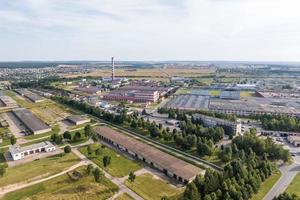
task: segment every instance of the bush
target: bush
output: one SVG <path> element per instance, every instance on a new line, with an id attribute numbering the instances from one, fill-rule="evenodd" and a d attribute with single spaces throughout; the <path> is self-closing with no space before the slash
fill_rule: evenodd
<path id="1" fill-rule="evenodd" d="M 71 147 L 68 145 L 64 147 L 64 152 L 66 153 L 70 153 L 71 151 Z"/>

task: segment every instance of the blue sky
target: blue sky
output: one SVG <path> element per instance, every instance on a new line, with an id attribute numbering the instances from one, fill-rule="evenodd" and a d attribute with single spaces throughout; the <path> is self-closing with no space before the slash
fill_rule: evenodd
<path id="1" fill-rule="evenodd" d="M 119 60 L 224 60 L 275 61 L 300 61 L 300 17 L 298 10 L 300 6 L 299 0 L 0 0 L 0 61 L 19 60 L 107 60 L 112 56 Z"/>

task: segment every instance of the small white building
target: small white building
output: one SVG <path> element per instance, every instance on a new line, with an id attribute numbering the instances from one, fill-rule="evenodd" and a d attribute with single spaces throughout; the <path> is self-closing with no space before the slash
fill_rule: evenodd
<path id="1" fill-rule="evenodd" d="M 30 155 L 38 153 L 49 152 L 55 151 L 56 147 L 50 142 L 48 141 L 44 141 L 46 142 L 43 142 L 27 146 L 22 147 L 19 145 L 12 145 L 9 147 L 9 151 L 14 161 L 15 160 L 19 160 L 29 155 Z"/>

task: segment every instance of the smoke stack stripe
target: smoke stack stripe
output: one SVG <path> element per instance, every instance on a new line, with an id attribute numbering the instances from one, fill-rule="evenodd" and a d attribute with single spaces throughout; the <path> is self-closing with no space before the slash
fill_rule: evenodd
<path id="1" fill-rule="evenodd" d="M 113 56 L 111 60 L 112 68 L 112 81 L 114 81 L 115 70 L 114 67 L 114 58 Z"/>

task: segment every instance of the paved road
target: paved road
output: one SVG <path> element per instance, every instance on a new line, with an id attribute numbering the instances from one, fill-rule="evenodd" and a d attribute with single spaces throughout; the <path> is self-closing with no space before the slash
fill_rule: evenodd
<path id="1" fill-rule="evenodd" d="M 288 166 L 286 165 L 279 167 L 280 172 L 281 170 L 282 175 L 275 185 L 273 187 L 267 194 L 264 198 L 263 200 L 271 200 L 276 196 L 277 196 L 286 190 L 286 189 L 300 170 L 300 148 L 296 148 L 286 144 L 287 149 L 288 149 L 292 152 L 297 152 L 297 153 L 296 157 L 293 157 L 294 161 L 294 163 Z"/>

